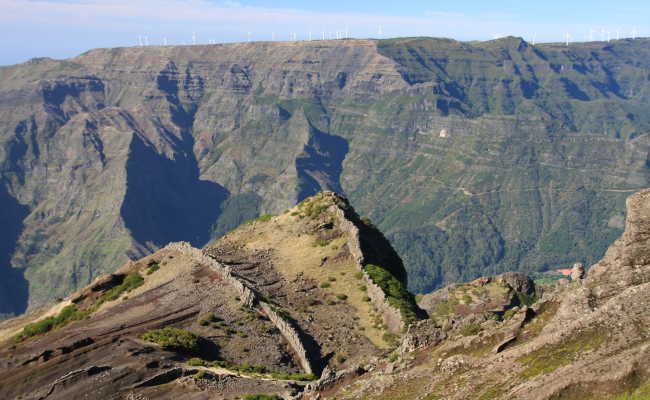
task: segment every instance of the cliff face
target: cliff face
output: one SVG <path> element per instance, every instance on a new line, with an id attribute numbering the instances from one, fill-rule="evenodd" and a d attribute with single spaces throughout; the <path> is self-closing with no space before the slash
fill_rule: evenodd
<path id="1" fill-rule="evenodd" d="M 200 246 L 256 215 L 282 210 L 325 188 L 345 193 L 358 210 L 383 229 L 405 261 L 412 289 L 425 292 L 448 281 L 475 278 L 486 271 L 529 270 L 597 259 L 622 229 L 623 200 L 631 192 L 648 184 L 648 60 L 649 40 L 592 43 L 572 46 L 540 45 L 534 47 L 516 38 L 481 43 L 462 43 L 439 39 L 357 40 L 106 49 L 93 50 L 68 61 L 40 59 L 0 69 L 0 201 L 5 209 L 0 272 L 12 278 L 13 302 L 0 301 L 0 313 L 14 313 L 66 294 L 126 261 L 181 239 Z"/>

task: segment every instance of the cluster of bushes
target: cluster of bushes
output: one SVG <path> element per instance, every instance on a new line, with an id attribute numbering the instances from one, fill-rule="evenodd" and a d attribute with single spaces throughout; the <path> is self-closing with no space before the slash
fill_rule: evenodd
<path id="1" fill-rule="evenodd" d="M 122 283 L 110 289 L 100 297 L 100 298 L 93 306 L 89 308 L 89 312 L 91 313 L 97 310 L 104 302 L 109 301 L 113 301 L 119 298 L 123 293 L 127 293 L 141 286 L 144 282 L 144 278 L 137 272 L 131 272 L 123 279 Z"/>
<path id="2" fill-rule="evenodd" d="M 15 339 L 19 341 L 29 337 L 35 336 L 44 333 L 48 332 L 55 328 L 63 326 L 72 321 L 85 319 L 89 315 L 89 311 L 78 311 L 75 305 L 70 305 L 63 308 L 61 312 L 56 317 L 48 317 L 42 320 L 26 325 L 21 333 L 17 335 Z"/>
<path id="3" fill-rule="evenodd" d="M 320 202 L 314 199 L 312 201 L 306 202 L 301 203 L 301 208 L 305 215 L 311 218 L 315 218 L 319 216 L 324 210 L 328 208 L 328 205 Z"/>
<path id="4" fill-rule="evenodd" d="M 394 307 L 399 309 L 406 322 L 410 322 L 417 319 L 415 300 L 412 295 L 404 286 L 401 281 L 396 278 L 387 270 L 381 267 L 372 264 L 368 264 L 363 267 L 372 281 L 376 284 L 386 293 L 388 302 Z"/>
<path id="5" fill-rule="evenodd" d="M 152 330 L 140 335 L 139 338 L 151 342 L 155 343 L 163 347 L 164 349 L 186 353 L 196 353 L 199 349 L 199 336 L 187 331 L 180 329 L 168 327 L 160 329 Z"/>

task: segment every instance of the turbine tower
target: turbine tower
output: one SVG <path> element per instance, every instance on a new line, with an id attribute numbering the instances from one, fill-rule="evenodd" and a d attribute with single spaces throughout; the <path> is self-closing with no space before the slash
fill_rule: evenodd
<path id="1" fill-rule="evenodd" d="M 569 44 L 570 35 L 567 31 L 566 36 L 566 45 L 568 48 Z"/>
<path id="2" fill-rule="evenodd" d="M 196 36 L 196 32 L 193 32 L 192 37 L 192 44 L 195 45 L 196 45 L 196 40 L 197 42 Z"/>

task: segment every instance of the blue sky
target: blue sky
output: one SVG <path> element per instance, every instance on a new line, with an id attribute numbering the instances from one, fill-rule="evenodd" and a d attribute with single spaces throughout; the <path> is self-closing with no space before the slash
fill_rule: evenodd
<path id="1" fill-rule="evenodd" d="M 636 36 L 650 36 L 650 1 L 612 1 L 558 0 L 532 1 L 527 0 L 415 1 L 339 1 L 247 0 L 0 0 L 0 65 L 12 64 L 43 56 L 58 58 L 71 57 L 95 47 L 134 46 L 140 41 L 152 44 L 191 44 L 194 32 L 198 43 L 267 40 L 288 40 L 295 35 L 300 40 L 311 38 L 335 37 L 337 32 L 347 32 L 350 37 L 364 38 L 370 37 L 425 36 L 447 37 L 463 40 L 486 40 L 505 35 L 521 36 L 530 41 L 564 41 L 568 32 L 573 41 Z"/>

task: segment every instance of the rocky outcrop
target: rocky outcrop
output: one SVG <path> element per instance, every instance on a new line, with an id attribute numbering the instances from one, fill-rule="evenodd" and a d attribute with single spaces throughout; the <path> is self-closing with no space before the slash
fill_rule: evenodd
<path id="1" fill-rule="evenodd" d="M 572 268 L 571 273 L 571 280 L 574 281 L 580 280 L 584 278 L 585 272 L 584 265 L 581 263 L 575 263 Z"/>

